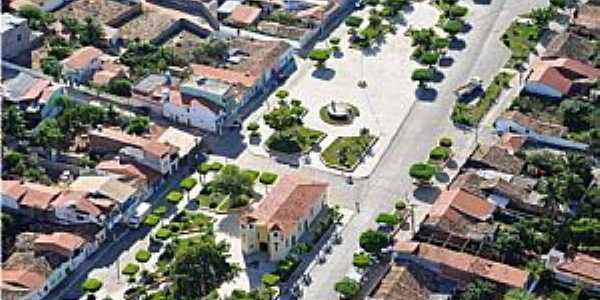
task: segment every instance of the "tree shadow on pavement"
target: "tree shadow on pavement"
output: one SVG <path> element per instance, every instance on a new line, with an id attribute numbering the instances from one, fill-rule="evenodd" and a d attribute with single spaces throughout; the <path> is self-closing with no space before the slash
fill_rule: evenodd
<path id="1" fill-rule="evenodd" d="M 416 199 L 429 204 L 434 203 L 437 198 L 441 192 L 440 188 L 436 186 L 421 186 L 414 190 L 413 195 Z"/>
<path id="2" fill-rule="evenodd" d="M 432 82 L 439 83 L 443 81 L 445 77 L 445 74 L 439 71 L 440 70 L 435 70 L 433 74 L 434 75 L 432 81 Z"/>
<path id="3" fill-rule="evenodd" d="M 478 5 L 487 5 L 491 4 L 491 0 L 474 0 L 474 3 Z"/>
<path id="4" fill-rule="evenodd" d="M 445 172 L 440 172 L 435 175 L 436 180 L 441 183 L 447 183 L 451 180 L 450 179 L 449 175 Z"/>
<path id="5" fill-rule="evenodd" d="M 470 23 L 465 22 L 463 27 L 461 31 L 461 33 L 465 34 L 471 31 L 473 27 Z"/>
<path id="6" fill-rule="evenodd" d="M 311 75 L 315 78 L 328 81 L 332 79 L 336 75 L 336 71 L 330 68 L 326 67 L 320 67 L 313 71 Z"/>
<path id="7" fill-rule="evenodd" d="M 344 57 L 345 56 L 343 52 L 341 51 L 334 51 L 333 53 L 333 57 L 337 59 L 340 59 Z"/>
<path id="8" fill-rule="evenodd" d="M 455 159 L 451 159 L 446 163 L 446 167 L 452 170 L 454 170 L 458 168 L 458 164 Z"/>
<path id="9" fill-rule="evenodd" d="M 208 149 L 207 150 L 208 154 L 215 154 L 229 158 L 237 158 L 247 147 L 241 134 L 239 128 L 237 129 L 224 129 L 221 135 L 206 135 L 203 141 Z"/>
<path id="10" fill-rule="evenodd" d="M 447 68 L 452 66 L 454 63 L 454 58 L 446 56 L 446 57 L 441 58 L 439 62 L 439 66 L 443 68 Z"/>
<path id="11" fill-rule="evenodd" d="M 418 100 L 425 101 L 434 101 L 437 99 L 438 93 L 436 89 L 432 88 L 424 87 L 426 88 L 418 88 L 415 92 L 415 94 Z"/>
<path id="12" fill-rule="evenodd" d="M 459 51 L 464 50 L 466 47 L 466 43 L 463 39 L 455 38 L 450 41 L 449 48 L 450 50 Z"/>

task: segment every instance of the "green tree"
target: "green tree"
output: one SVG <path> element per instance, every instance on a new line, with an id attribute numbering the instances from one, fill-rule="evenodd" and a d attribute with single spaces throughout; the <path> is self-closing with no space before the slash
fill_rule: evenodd
<path id="1" fill-rule="evenodd" d="M 440 58 L 440 54 L 438 52 L 434 51 L 424 52 L 420 59 L 419 59 L 421 63 L 426 65 L 430 67 L 428 68 L 433 68 L 438 62 Z"/>
<path id="2" fill-rule="evenodd" d="M 345 277 L 340 281 L 336 283 L 335 283 L 334 287 L 335 291 L 342 295 L 345 299 L 349 299 L 357 295 L 360 290 L 360 286 L 358 282 L 350 278 L 346 277 Z"/>
<path id="3" fill-rule="evenodd" d="M 251 290 L 253 291 L 248 292 L 241 290 L 234 290 L 230 296 L 224 298 L 224 300 L 272 300 L 275 298 L 276 292 L 275 290 L 270 288 L 264 287 L 259 288 Z"/>
<path id="4" fill-rule="evenodd" d="M 65 137 L 58 124 L 57 120 L 53 118 L 44 120 L 40 125 L 37 132 L 33 138 L 34 144 L 41 146 L 45 148 L 50 148 L 58 150 L 64 145 L 64 141 Z"/>
<path id="5" fill-rule="evenodd" d="M 213 38 L 208 41 L 202 44 L 194 50 L 192 54 L 194 62 L 202 64 L 214 65 L 221 64 L 225 59 L 228 54 L 229 48 L 229 43 L 217 38 Z"/>
<path id="6" fill-rule="evenodd" d="M 559 112 L 562 116 L 564 125 L 568 127 L 572 131 L 579 131 L 588 129 L 590 125 L 587 121 L 589 117 L 594 109 L 593 105 L 577 100 L 569 99 L 561 102 L 559 108 Z"/>
<path id="7" fill-rule="evenodd" d="M 423 88 L 426 87 L 426 83 L 432 81 L 434 78 L 434 72 L 432 69 L 428 68 L 421 68 L 414 70 L 410 78 L 414 81 L 418 81 L 419 85 L 419 87 Z"/>
<path id="8" fill-rule="evenodd" d="M 49 32 L 48 26 L 54 21 L 54 17 L 50 14 L 43 11 L 38 6 L 31 4 L 25 4 L 18 9 L 17 14 L 22 17 L 27 19 L 29 27 L 34 30 L 40 30 L 45 32 Z"/>
<path id="9" fill-rule="evenodd" d="M 543 8 L 536 8 L 531 11 L 529 15 L 529 17 L 533 20 L 536 25 L 541 27 L 544 28 L 548 26 L 549 22 L 553 19 L 558 15 L 557 11 L 555 7 L 545 7 Z"/>
<path id="10" fill-rule="evenodd" d="M 2 132 L 6 135 L 11 136 L 15 138 L 20 139 L 25 136 L 26 130 L 26 125 L 24 117 L 22 112 L 15 106 L 10 105 L 3 113 L 2 116 Z"/>
<path id="11" fill-rule="evenodd" d="M 494 295 L 496 290 L 496 286 L 492 283 L 484 280 L 479 279 L 474 281 L 467 285 L 466 290 L 459 295 L 459 300 L 470 300 L 491 299 Z"/>
<path id="12" fill-rule="evenodd" d="M 116 95 L 124 97 L 128 97 L 131 96 L 131 91 L 132 83 L 128 79 L 122 78 L 116 78 L 109 81 L 107 89 L 108 92 Z"/>
<path id="13" fill-rule="evenodd" d="M 60 78 L 61 71 L 60 62 L 54 57 L 49 57 L 41 60 L 41 62 L 42 72 L 47 75 L 51 76 L 55 79 L 56 79 Z"/>
<path id="14" fill-rule="evenodd" d="M 362 249 L 372 254 L 379 254 L 383 248 L 387 247 L 390 243 L 390 239 L 388 235 L 380 231 L 369 229 L 361 234 L 359 238 L 359 244 Z"/>
<path id="15" fill-rule="evenodd" d="M 227 262 L 229 245 L 223 242 L 217 243 L 210 239 L 204 239 L 195 241 L 186 247 L 181 247 L 177 249 L 174 260 L 169 271 L 169 277 L 173 283 L 172 288 L 174 294 L 183 297 L 183 299 L 198 299 L 208 294 L 213 290 L 217 288 L 224 282 L 232 279 L 239 271 L 238 267 Z"/>
<path id="16" fill-rule="evenodd" d="M 503 300 L 534 300 L 535 298 L 528 293 L 527 290 L 522 289 L 518 288 L 513 288 L 515 289 L 511 289 L 506 292 L 503 298 Z"/>
<path id="17" fill-rule="evenodd" d="M 457 34 L 461 32 L 462 31 L 464 27 L 464 23 L 462 21 L 458 20 L 449 20 L 444 24 L 443 29 L 444 31 L 449 34 L 452 39 L 455 39 Z"/>
<path id="18" fill-rule="evenodd" d="M 248 174 L 241 172 L 240 168 L 236 166 L 230 165 L 224 167 L 222 170 L 210 184 L 211 192 L 217 192 L 234 197 L 244 195 L 249 196 L 254 193 L 254 181 Z"/>
<path id="19" fill-rule="evenodd" d="M 85 17 L 85 23 L 82 27 L 79 33 L 79 40 L 81 44 L 85 46 L 89 46 L 102 47 L 102 39 L 104 38 L 105 34 L 101 24 L 91 17 Z"/>
<path id="20" fill-rule="evenodd" d="M 137 135 L 141 135 L 147 132 L 150 124 L 150 120 L 148 117 L 144 116 L 136 116 L 129 121 L 126 128 L 127 133 Z"/>
<path id="21" fill-rule="evenodd" d="M 315 62 L 318 68 L 319 67 L 320 68 L 324 66 L 326 61 L 330 58 L 332 52 L 328 49 L 318 49 L 318 48 L 310 51 L 309 55 L 309 59 Z"/>

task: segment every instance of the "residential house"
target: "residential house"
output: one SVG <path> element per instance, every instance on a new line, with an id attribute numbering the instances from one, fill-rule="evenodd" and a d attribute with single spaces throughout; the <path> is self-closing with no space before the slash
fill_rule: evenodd
<path id="1" fill-rule="evenodd" d="M 459 252 L 422 242 L 404 241 L 400 240 L 394 245 L 395 259 L 398 262 L 409 263 L 437 274 L 457 282 L 459 288 L 464 288 L 473 281 L 479 279 L 487 280 L 497 284 L 498 287 L 506 289 L 513 288 L 521 288 L 529 290 L 533 288 L 536 283 L 531 277 L 529 272 L 507 265 L 461 252 Z"/>
<path id="2" fill-rule="evenodd" d="M 0 279 L 2 283 L 1 290 L 3 299 L 42 299 L 65 279 L 69 273 L 79 266 L 83 260 L 95 250 L 88 241 L 77 235 L 66 232 L 55 232 L 51 234 L 42 234 L 26 232 L 18 235 L 16 245 L 17 251 L 10 256 L 2 266 L 2 275 Z"/>
<path id="3" fill-rule="evenodd" d="M 96 86 L 103 86 L 107 85 L 111 81 L 115 79 L 122 78 L 127 78 L 129 71 L 129 67 L 112 61 L 105 60 L 101 62 L 100 68 L 93 74 L 92 81 Z"/>
<path id="4" fill-rule="evenodd" d="M 497 131 L 501 134 L 509 132 L 512 133 L 516 133 L 527 136 L 528 140 L 556 147 L 570 149 L 580 150 L 584 151 L 589 147 L 588 145 L 570 140 L 565 137 L 568 131 L 568 130 L 565 126 L 540 121 L 517 111 L 508 111 L 504 113 L 495 121 L 494 125 Z"/>
<path id="5" fill-rule="evenodd" d="M 95 171 L 104 176 L 112 176 L 122 182 L 142 191 L 142 200 L 147 200 L 153 193 L 157 191 L 160 186 L 164 181 L 160 173 L 133 160 L 127 160 L 118 156 L 112 159 L 100 161 L 95 167 Z"/>
<path id="6" fill-rule="evenodd" d="M 2 53 L 2 59 L 11 59 L 21 54 L 25 51 L 30 49 L 31 31 L 28 25 L 27 19 L 10 14 L 11 13 L 2 13 L 0 30 L 2 37 L 2 43 L 1 47 Z"/>
<path id="7" fill-rule="evenodd" d="M 143 191 L 138 191 L 133 187 L 121 182 L 115 178 L 104 176 L 80 176 L 75 181 L 70 184 L 69 189 L 73 191 L 80 191 L 89 193 L 94 202 L 98 204 L 113 205 L 116 207 L 107 218 L 107 228 L 112 229 L 116 223 L 126 219 L 135 211 L 135 207 L 140 203 Z"/>
<path id="8" fill-rule="evenodd" d="M 580 95 L 587 95 L 592 86 L 600 77 L 600 70 L 577 60 L 566 58 L 559 58 L 551 60 L 543 60 L 535 64 L 532 68 L 531 72 L 527 75 L 524 90 L 529 93 L 545 97 L 556 98 L 562 98 L 563 96 Z"/>
<path id="9" fill-rule="evenodd" d="M 474 241 L 483 241 L 492 240 L 498 226 L 492 222 L 492 216 L 496 209 L 494 204 L 479 196 L 462 189 L 451 189 L 441 193 L 431 207 L 430 210 L 421 224 L 418 235 L 426 239 L 431 237 L 443 240 L 450 236 L 462 243 L 467 240 Z"/>
<path id="10" fill-rule="evenodd" d="M 41 119 L 54 116 L 60 112 L 61 107 L 57 100 L 58 97 L 64 94 L 64 88 L 60 85 L 54 85 L 49 80 L 41 78 L 37 78 L 25 72 L 20 72 L 16 77 L 6 80 L 3 84 L 3 98 L 9 104 L 16 105 L 22 110 L 30 115 L 34 115 Z"/>
<path id="11" fill-rule="evenodd" d="M 124 157 L 129 157 L 134 160 L 159 172 L 164 176 L 170 174 L 177 169 L 179 160 L 177 148 L 173 146 L 164 144 L 147 137 L 128 134 L 119 128 L 99 128 L 88 133 L 89 137 L 89 148 L 90 152 L 101 154 L 117 154 Z"/>
<path id="12" fill-rule="evenodd" d="M 68 57 L 61 61 L 61 72 L 62 76 L 66 81 L 77 84 L 83 84 L 88 82 L 92 77 L 95 71 L 101 68 L 101 57 L 105 54 L 99 49 L 91 46 L 87 46 L 76 50 Z"/>
<path id="13" fill-rule="evenodd" d="M 547 60 L 552 60 L 562 58 L 567 58 L 582 62 L 583 64 L 594 65 L 593 60 L 596 51 L 594 43 L 590 40 L 574 33 L 566 31 L 555 35 L 546 47 L 545 51 L 542 55 L 542 59 Z"/>
<path id="14" fill-rule="evenodd" d="M 198 159 L 200 152 L 200 147 L 202 143 L 202 138 L 174 127 L 168 127 L 166 130 L 155 125 L 154 132 L 155 130 L 154 138 L 157 142 L 165 144 L 176 148 L 178 157 L 179 157 L 180 161 L 193 160 Z"/>
<path id="15" fill-rule="evenodd" d="M 586 254 L 581 252 L 577 252 L 572 255 L 564 253 L 553 248 L 546 257 L 546 268 L 552 271 L 554 275 L 554 281 L 561 285 L 571 288 L 579 286 L 583 287 L 588 293 L 598 296 L 600 295 L 600 258 L 592 254 Z"/>
<path id="16" fill-rule="evenodd" d="M 600 0 L 591 0 L 580 4 L 576 9 L 573 15 L 571 24 L 571 28 L 575 31 L 581 34 L 594 38 L 600 38 Z"/>
<path id="17" fill-rule="evenodd" d="M 0 191 L 2 200 L 1 205 L 2 203 L 2 208 L 6 209 L 19 210 L 19 204 L 22 198 L 27 192 L 27 188 L 23 186 L 21 180 L 0 180 L 1 186 Z"/>
<path id="18" fill-rule="evenodd" d="M 326 207 L 328 183 L 313 180 L 295 175 L 284 175 L 255 209 L 248 213 L 243 214 L 240 221 L 242 249 L 245 254 L 251 254 L 259 251 L 268 253 L 270 260 L 278 261 L 286 257 L 291 249 L 299 240 L 303 233 L 307 231 L 309 226 Z"/>
<path id="19" fill-rule="evenodd" d="M 526 144 L 527 140 L 527 136 L 525 135 L 517 134 L 509 132 L 501 134 L 500 141 L 497 145 L 502 148 L 508 151 L 509 154 L 514 155 L 522 149 L 522 147 Z"/>
<path id="20" fill-rule="evenodd" d="M 50 206 L 55 215 L 57 222 L 64 224 L 73 224 L 94 223 L 99 225 L 103 225 L 107 215 L 109 215 L 111 206 L 109 207 L 108 211 L 102 209 L 103 207 L 94 203 L 94 200 L 88 191 L 72 191 L 68 190 L 62 192 L 55 200 L 50 203 Z"/>
<path id="21" fill-rule="evenodd" d="M 52 215 L 50 213 L 51 203 L 61 194 L 61 189 L 53 186 L 47 186 L 36 183 L 29 182 L 25 182 L 21 185 L 26 189 L 26 193 L 22 197 L 19 202 L 19 212 L 23 213 L 32 217 L 42 219 L 51 219 Z"/>
<path id="22" fill-rule="evenodd" d="M 493 145 L 491 146 L 479 144 L 474 151 L 465 165 L 467 167 L 472 167 L 484 169 L 492 169 L 501 172 L 515 175 L 520 174 L 525 164 L 523 160 L 516 156 L 511 154 L 505 149 L 499 146 Z"/>
<path id="23" fill-rule="evenodd" d="M 235 8 L 240 5 L 242 1 L 238 0 L 227 0 L 220 5 L 217 10 L 217 16 L 218 20 L 222 20 L 226 18 L 230 15 L 231 15 Z"/>
<path id="24" fill-rule="evenodd" d="M 236 6 L 232 9 L 231 13 L 224 21 L 226 23 L 236 27 L 242 28 L 246 28 L 252 26 L 256 24 L 261 14 L 261 9 L 257 7 L 250 6 L 241 4 Z"/>
<path id="25" fill-rule="evenodd" d="M 512 180 L 510 181 L 502 177 L 486 178 L 472 171 L 469 171 L 458 176 L 451 185 L 451 189 L 462 189 L 487 200 L 495 205 L 496 207 L 514 209 L 523 212 L 538 215 L 542 215 L 544 211 L 543 203 L 540 203 L 539 199 L 533 193 L 532 187 L 525 187 Z"/>
<path id="26" fill-rule="evenodd" d="M 174 122 L 198 128 L 219 134 L 221 133 L 223 123 L 226 116 L 226 107 L 230 107 L 235 104 L 232 93 L 233 89 L 231 85 L 214 79 L 199 78 L 195 78 L 196 81 L 184 83 L 181 87 L 181 91 L 175 90 L 171 90 L 169 96 L 169 100 L 163 104 L 163 115 Z"/>
<path id="27" fill-rule="evenodd" d="M 429 300 L 433 293 L 426 284 L 425 276 L 421 275 L 422 271 L 418 270 L 411 266 L 394 265 L 394 264 L 382 279 L 373 294 L 366 299 L 373 300 Z"/>

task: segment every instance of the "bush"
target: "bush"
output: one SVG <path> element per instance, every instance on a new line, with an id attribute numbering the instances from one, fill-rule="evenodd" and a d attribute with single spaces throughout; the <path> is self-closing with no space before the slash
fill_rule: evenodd
<path id="1" fill-rule="evenodd" d="M 440 139 L 439 144 L 441 147 L 445 147 L 448 148 L 452 147 L 453 143 L 452 139 L 448 137 L 444 137 Z"/>
<path id="2" fill-rule="evenodd" d="M 566 0 L 550 0 L 551 5 L 552 5 L 559 8 L 565 8 L 567 3 L 566 4 Z"/>
<path id="3" fill-rule="evenodd" d="M 329 42 L 333 45 L 339 45 L 340 41 L 341 41 L 339 37 L 334 37 L 330 38 Z"/>
<path id="4" fill-rule="evenodd" d="M 171 191 L 167 196 L 166 198 L 168 202 L 173 203 L 175 204 L 180 202 L 183 198 L 183 194 L 181 192 L 175 191 Z"/>
<path id="5" fill-rule="evenodd" d="M 457 5 L 452 5 L 448 10 L 448 15 L 453 18 L 460 18 L 466 16 L 466 15 L 468 12 L 468 8 L 463 6 Z"/>
<path id="6" fill-rule="evenodd" d="M 353 264 L 355 267 L 363 269 L 363 268 L 367 268 L 370 264 L 370 257 L 368 254 L 364 253 L 355 253 L 353 257 Z"/>
<path id="7" fill-rule="evenodd" d="M 213 162 L 211 165 L 211 171 L 217 172 L 221 170 L 223 168 L 223 164 L 219 162 Z"/>
<path id="8" fill-rule="evenodd" d="M 283 100 L 284 99 L 288 97 L 289 96 L 289 92 L 286 90 L 281 89 L 276 92 L 276 97 L 277 97 Z"/>
<path id="9" fill-rule="evenodd" d="M 180 187 L 185 190 L 188 191 L 189 191 L 198 184 L 197 180 L 191 176 L 184 179 L 180 182 Z"/>
<path id="10" fill-rule="evenodd" d="M 144 224 L 148 226 L 153 227 L 157 225 L 160 221 L 160 216 L 153 214 L 149 214 L 151 215 L 146 216 L 144 220 Z"/>
<path id="11" fill-rule="evenodd" d="M 259 176 L 260 172 L 255 170 L 245 170 L 240 173 L 244 176 L 247 176 L 252 179 L 252 182 L 255 182 Z"/>
<path id="12" fill-rule="evenodd" d="M 149 251 L 142 249 L 138 251 L 135 256 L 136 261 L 143 263 L 147 262 L 151 258 L 151 254 Z"/>
<path id="13" fill-rule="evenodd" d="M 267 273 L 262 276 L 261 281 L 265 286 L 270 287 L 276 286 L 280 281 L 280 276 L 271 273 Z"/>
<path id="14" fill-rule="evenodd" d="M 401 199 L 401 200 L 396 201 L 395 205 L 395 209 L 397 210 L 401 210 L 406 209 L 407 205 L 405 201 Z"/>
<path id="15" fill-rule="evenodd" d="M 157 216 L 163 216 L 167 211 L 168 210 L 166 206 L 161 206 L 157 208 L 151 213 Z"/>
<path id="16" fill-rule="evenodd" d="M 399 222 L 398 216 L 394 213 L 382 213 L 378 215 L 375 222 L 385 224 L 389 226 L 394 226 L 398 224 Z"/>
<path id="17" fill-rule="evenodd" d="M 247 127 L 247 130 L 253 132 L 257 131 L 259 128 L 259 124 L 256 122 L 250 122 Z"/>
<path id="18" fill-rule="evenodd" d="M 263 172 L 260 177 L 259 180 L 259 182 L 266 185 L 270 185 L 274 183 L 277 180 L 278 176 L 279 175 L 269 172 Z"/>
<path id="19" fill-rule="evenodd" d="M 436 65 L 438 62 L 440 58 L 440 54 L 437 52 L 432 51 L 428 52 L 424 52 L 419 59 L 420 63 L 427 65 Z"/>
<path id="20" fill-rule="evenodd" d="M 420 68 L 415 70 L 414 70 L 410 78 L 414 81 L 418 81 L 422 83 L 434 80 L 434 71 L 428 68 Z"/>
<path id="21" fill-rule="evenodd" d="M 343 297 L 347 298 L 351 298 L 357 295 L 360 289 L 360 286 L 358 282 L 350 278 L 346 277 L 345 276 L 342 280 L 336 283 L 335 284 L 334 288 L 336 292 L 340 293 Z"/>
<path id="22" fill-rule="evenodd" d="M 155 235 L 155 237 L 162 240 L 166 240 L 167 239 L 171 236 L 172 232 L 168 229 L 163 227 L 158 229 Z"/>
<path id="23" fill-rule="evenodd" d="M 88 278 L 82 285 L 83 290 L 90 293 L 93 293 L 99 290 L 103 285 L 103 284 L 100 280 L 93 278 Z"/>
<path id="24" fill-rule="evenodd" d="M 369 253 L 375 254 L 379 254 L 382 249 L 389 245 L 390 240 L 388 235 L 380 231 L 369 229 L 361 234 L 359 238 L 359 244 L 362 249 Z"/>
<path id="25" fill-rule="evenodd" d="M 450 152 L 448 148 L 439 146 L 432 149 L 428 157 L 432 160 L 439 161 L 443 161 L 447 160 L 450 156 Z"/>
<path id="26" fill-rule="evenodd" d="M 351 16 L 353 15 L 349 16 L 348 16 L 345 21 L 346 26 L 354 28 L 359 28 L 363 21 L 363 18 L 356 16 Z"/>
<path id="27" fill-rule="evenodd" d="M 423 181 L 427 181 L 431 180 L 436 171 L 434 167 L 427 163 L 415 163 L 410 167 L 409 174 L 411 177 L 417 180 Z"/>
<path id="28" fill-rule="evenodd" d="M 457 34 L 463 30 L 464 26 L 463 22 L 458 20 L 449 20 L 443 25 L 443 30 L 449 34 L 449 35 L 453 36 Z"/>
<path id="29" fill-rule="evenodd" d="M 322 49 L 316 48 L 312 50 L 311 50 L 308 55 L 309 59 L 315 61 L 318 65 L 322 65 L 323 64 L 329 59 L 331 55 L 331 51 L 328 49 Z"/>
<path id="30" fill-rule="evenodd" d="M 128 263 L 122 271 L 122 274 L 132 276 L 136 274 L 139 270 L 140 269 L 139 265 L 138 265 L 134 263 Z"/>

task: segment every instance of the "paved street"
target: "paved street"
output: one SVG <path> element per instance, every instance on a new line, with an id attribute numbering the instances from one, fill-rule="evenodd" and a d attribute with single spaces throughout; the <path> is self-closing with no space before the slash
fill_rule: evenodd
<path id="1" fill-rule="evenodd" d="M 379 212 L 392 210 L 393 206 L 393 199 L 406 193 L 411 195 L 411 201 L 417 205 L 417 218 L 422 217 L 434 195 L 431 191 L 419 190 L 413 193 L 414 188 L 408 176 L 408 168 L 413 162 L 425 159 L 428 152 L 441 136 L 450 136 L 455 139 L 457 150 L 473 147 L 475 134 L 457 129 L 449 120 L 450 111 L 454 101 L 452 90 L 472 76 L 479 76 L 488 84 L 509 57 L 509 52 L 501 43 L 499 38 L 515 16 L 547 3 L 546 0 L 525 1 L 515 0 L 496 0 L 487 5 L 468 4 L 471 10 L 468 19 L 473 28 L 464 38 L 467 46 L 461 52 L 451 51 L 450 55 L 455 58 L 454 63 L 449 69 L 444 71 L 446 77 L 442 83 L 435 86 L 438 92 L 437 100 L 430 102 L 417 102 L 401 128 L 395 135 L 373 174 L 367 180 L 357 180 L 353 186 L 346 185 L 340 177 L 303 167 L 302 171 L 331 182 L 333 189 L 331 197 L 334 204 L 339 204 L 352 209 L 356 200 L 361 202 L 361 212 L 353 218 L 343 233 L 344 243 L 335 247 L 326 264 L 315 268 L 312 273 L 313 284 L 306 288 L 303 299 L 338 299 L 332 287 L 350 269 L 353 252 L 358 248 L 358 235 L 366 228 L 374 226 L 374 219 Z M 241 165 L 245 163 L 258 167 L 265 166 L 274 169 L 285 169 L 290 167 L 277 166 L 269 159 L 250 158 L 246 152 L 239 160 Z M 377 81 L 376 77 L 371 79 L 367 77 L 367 81 Z M 397 99 L 386 99 L 391 102 Z M 390 86 L 396 84 L 389 81 Z M 405 87 L 395 85 L 400 89 Z"/>

